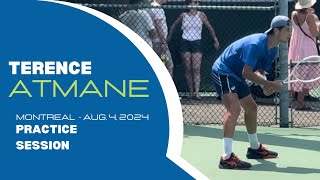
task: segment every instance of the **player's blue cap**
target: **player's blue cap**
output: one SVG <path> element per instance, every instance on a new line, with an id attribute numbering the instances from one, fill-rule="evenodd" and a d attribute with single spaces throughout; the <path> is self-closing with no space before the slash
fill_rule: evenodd
<path id="1" fill-rule="evenodd" d="M 282 27 L 288 25 L 288 26 L 292 26 L 292 22 L 291 21 L 288 17 L 280 15 L 279 16 L 275 16 L 272 20 L 270 26 L 270 28 L 264 33 L 266 33 L 270 32 L 273 28 Z"/>

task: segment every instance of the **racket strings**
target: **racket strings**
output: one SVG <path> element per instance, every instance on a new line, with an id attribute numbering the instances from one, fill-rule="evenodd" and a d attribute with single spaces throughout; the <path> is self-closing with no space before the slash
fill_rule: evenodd
<path id="1" fill-rule="evenodd" d="M 301 82 L 306 83 L 313 82 L 319 80 L 320 80 L 320 57 L 318 56 L 311 56 L 299 62 L 295 64 L 294 63 L 294 68 L 291 63 L 290 68 L 290 70 L 291 72 L 288 78 L 283 82 Z"/>

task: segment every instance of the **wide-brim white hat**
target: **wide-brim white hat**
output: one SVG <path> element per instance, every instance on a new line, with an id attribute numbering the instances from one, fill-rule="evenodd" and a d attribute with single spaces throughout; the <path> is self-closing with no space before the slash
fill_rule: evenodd
<path id="1" fill-rule="evenodd" d="M 300 10 L 298 9 L 303 9 L 312 7 L 316 2 L 316 0 L 300 0 L 296 3 L 295 8 L 295 9 Z"/>

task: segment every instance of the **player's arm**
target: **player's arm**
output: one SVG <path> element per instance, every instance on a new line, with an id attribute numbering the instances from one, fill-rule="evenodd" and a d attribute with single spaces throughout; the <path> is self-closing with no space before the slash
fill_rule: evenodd
<path id="1" fill-rule="evenodd" d="M 265 70 L 263 69 L 258 69 L 255 73 L 259 76 L 266 80 L 267 80 L 266 74 L 267 74 Z M 262 85 L 262 87 L 263 87 L 263 86 Z"/>
<path id="2" fill-rule="evenodd" d="M 256 75 L 257 74 L 261 76 L 266 76 L 266 71 L 262 69 L 258 69 L 258 71 L 256 71 Z"/>
<path id="3" fill-rule="evenodd" d="M 272 86 L 272 82 L 268 81 L 261 77 L 253 71 L 253 68 L 256 66 L 261 50 L 259 46 L 255 44 L 247 44 L 249 45 L 244 45 L 242 51 L 242 60 L 244 63 L 245 64 L 242 70 L 242 77 L 257 84 L 264 86 Z"/>
<path id="4" fill-rule="evenodd" d="M 273 86 L 273 82 L 267 80 L 262 77 L 266 74 L 265 73 L 263 70 L 259 70 L 256 72 L 254 72 L 252 67 L 250 65 L 246 64 L 245 64 L 242 72 L 243 78 L 247 79 L 257 84 L 268 87 L 269 86 Z"/>
<path id="5" fill-rule="evenodd" d="M 167 40 L 169 42 L 170 41 L 173 34 L 176 29 L 177 25 L 181 23 L 182 22 L 184 13 L 183 12 L 173 24 L 170 29 Z"/>

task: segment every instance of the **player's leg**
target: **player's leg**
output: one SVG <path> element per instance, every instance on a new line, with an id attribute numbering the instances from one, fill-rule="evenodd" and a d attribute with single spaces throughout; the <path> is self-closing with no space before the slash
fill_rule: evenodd
<path id="1" fill-rule="evenodd" d="M 240 102 L 241 106 L 244 110 L 244 117 L 245 123 L 247 130 L 248 133 L 251 134 L 256 133 L 257 129 L 257 105 L 253 98 L 252 97 L 250 90 L 248 86 L 243 85 L 241 89 L 240 90 Z"/>
<path id="2" fill-rule="evenodd" d="M 256 134 L 257 130 L 257 105 L 251 95 L 251 93 L 243 98 L 241 98 L 240 102 L 241 106 L 244 110 L 244 116 L 245 124 L 247 129 L 250 145 L 251 148 L 258 149 L 260 145 Z"/>
<path id="3" fill-rule="evenodd" d="M 233 137 L 238 117 L 239 117 L 241 110 L 239 99 L 237 93 L 236 82 L 236 80 L 230 79 L 229 80 L 229 76 L 223 75 L 218 74 L 213 72 L 212 74 L 217 93 L 222 96 L 222 101 L 227 111 L 224 117 L 223 128 L 223 153 L 220 159 L 219 167 L 225 169 L 251 169 L 251 164 L 240 160 L 233 152 L 232 147 L 233 141 Z"/>
<path id="4" fill-rule="evenodd" d="M 259 143 L 257 135 L 257 105 L 251 95 L 250 89 L 247 83 L 242 83 L 239 89 L 238 93 L 240 101 L 241 107 L 244 109 L 245 113 L 245 124 L 247 129 L 250 146 L 248 149 L 247 154 L 247 158 L 252 159 L 261 159 L 274 158 L 278 156 L 278 153 L 268 150 L 260 143 Z"/>
<path id="5" fill-rule="evenodd" d="M 221 95 L 222 101 L 227 111 L 224 117 L 223 124 L 224 149 L 223 155 L 222 155 L 224 159 L 228 159 L 230 156 L 232 152 L 232 141 L 235 130 L 236 124 L 241 111 L 240 102 L 237 94 L 237 90 L 235 86 L 232 83 L 227 75 L 221 75 L 214 72 L 212 74 L 216 90 L 219 95 Z"/>
<path id="6" fill-rule="evenodd" d="M 235 93 L 227 93 L 229 94 L 224 94 L 220 97 L 222 97 L 222 102 L 226 108 L 227 112 L 226 112 L 223 123 L 223 128 L 224 134 L 222 135 L 226 138 L 233 138 L 234 133 L 236 124 L 241 111 L 240 103 L 238 97 L 239 96 Z M 230 153 L 226 155 L 230 156 Z"/>

